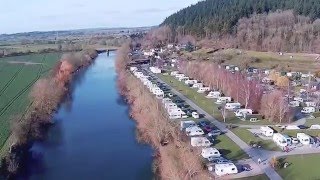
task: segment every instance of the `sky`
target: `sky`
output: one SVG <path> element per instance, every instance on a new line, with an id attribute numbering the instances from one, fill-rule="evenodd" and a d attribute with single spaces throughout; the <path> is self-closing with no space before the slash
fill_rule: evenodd
<path id="1" fill-rule="evenodd" d="M 89 28 L 102 27 L 110 28 L 113 27 L 132 27 L 151 26 L 160 24 L 166 17 L 182 8 L 186 7 L 199 1 L 200 0 L 0 0 L 0 34 L 7 33 L 11 33 L 37 31 L 63 30 Z"/>

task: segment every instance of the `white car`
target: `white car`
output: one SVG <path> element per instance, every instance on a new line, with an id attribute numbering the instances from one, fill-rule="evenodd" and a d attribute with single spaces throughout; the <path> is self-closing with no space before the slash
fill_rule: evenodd
<path id="1" fill-rule="evenodd" d="M 294 137 L 292 137 L 291 140 L 292 144 L 298 144 L 299 142 L 298 138 Z"/>
<path id="2" fill-rule="evenodd" d="M 221 131 L 219 129 L 215 129 L 215 130 L 210 131 L 208 134 L 209 137 L 213 136 L 217 136 L 221 134 Z"/>
<path id="3" fill-rule="evenodd" d="M 199 119 L 199 114 L 196 112 L 192 112 L 192 117 L 196 119 Z"/>

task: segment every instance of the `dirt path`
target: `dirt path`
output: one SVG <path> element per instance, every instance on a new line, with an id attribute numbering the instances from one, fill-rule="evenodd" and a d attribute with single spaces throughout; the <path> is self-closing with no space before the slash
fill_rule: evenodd
<path id="1" fill-rule="evenodd" d="M 42 65 L 43 63 L 30 62 L 26 61 L 7 61 L 7 63 L 12 64 L 17 64 L 32 65 Z"/>

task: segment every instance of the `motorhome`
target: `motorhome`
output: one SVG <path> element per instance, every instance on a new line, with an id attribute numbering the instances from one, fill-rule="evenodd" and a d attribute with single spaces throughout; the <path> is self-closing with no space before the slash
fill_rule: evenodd
<path id="1" fill-rule="evenodd" d="M 202 83 L 196 83 L 194 84 L 193 84 L 192 88 L 198 88 L 198 89 L 204 86 L 203 85 Z"/>
<path id="2" fill-rule="evenodd" d="M 230 110 L 235 110 L 240 108 L 241 106 L 241 104 L 239 103 L 227 103 L 226 102 L 225 109 Z"/>
<path id="3" fill-rule="evenodd" d="M 252 114 L 253 112 L 253 110 L 251 109 L 238 109 L 235 111 L 235 115 L 238 117 L 242 117 L 248 114 Z"/>
<path id="4" fill-rule="evenodd" d="M 285 147 L 289 145 L 287 141 L 288 141 L 286 137 L 283 135 L 279 133 L 274 133 L 273 136 L 273 138 L 272 138 L 275 143 L 280 147 Z"/>
<path id="5" fill-rule="evenodd" d="M 206 97 L 207 98 L 219 98 L 221 95 L 222 94 L 218 91 L 210 91 Z"/>
<path id="6" fill-rule="evenodd" d="M 267 126 L 261 126 L 260 129 L 261 133 L 265 136 L 268 137 L 272 137 L 274 133 L 274 130 L 271 128 Z"/>
<path id="7" fill-rule="evenodd" d="M 304 133 L 297 133 L 297 137 L 301 144 L 305 145 L 309 145 L 311 141 L 311 137 L 308 135 Z"/>
<path id="8" fill-rule="evenodd" d="M 231 97 L 219 97 L 216 102 L 216 104 L 219 104 L 231 102 Z"/>
<path id="9" fill-rule="evenodd" d="M 209 138 L 203 137 L 191 137 L 191 146 L 196 147 L 208 147 L 212 145 L 212 143 L 207 139 Z"/>
<path id="10" fill-rule="evenodd" d="M 306 113 L 306 114 L 310 113 L 314 113 L 315 111 L 315 107 L 304 107 L 301 111 L 302 113 Z"/>
<path id="11" fill-rule="evenodd" d="M 219 151 L 215 148 L 211 147 L 207 147 L 209 148 L 203 148 L 201 152 L 201 154 L 203 158 L 216 157 L 221 157 L 221 155 Z"/>
<path id="12" fill-rule="evenodd" d="M 199 93 L 203 93 L 210 90 L 210 88 L 208 87 L 201 87 L 196 91 Z"/>
<path id="13" fill-rule="evenodd" d="M 188 136 L 199 136 L 204 135 L 204 132 L 200 127 L 196 126 L 191 126 L 193 127 L 188 127 L 185 129 L 187 137 Z"/>
<path id="14" fill-rule="evenodd" d="M 237 174 L 238 172 L 238 170 L 236 166 L 232 163 L 226 163 L 224 164 L 216 164 L 215 167 L 215 173 L 219 176 L 234 174 Z"/>
<path id="15" fill-rule="evenodd" d="M 191 120 L 188 121 L 181 121 L 180 124 L 180 130 L 182 131 L 189 127 L 196 126 L 198 125 L 193 121 Z"/>
<path id="16" fill-rule="evenodd" d="M 306 106 L 309 107 L 316 107 L 316 102 L 305 102 Z"/>

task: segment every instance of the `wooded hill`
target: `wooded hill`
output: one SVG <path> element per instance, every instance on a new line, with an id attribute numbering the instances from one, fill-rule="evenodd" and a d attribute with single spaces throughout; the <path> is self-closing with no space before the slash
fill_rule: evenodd
<path id="1" fill-rule="evenodd" d="M 287 10 L 292 9 L 294 13 L 310 17 L 312 21 L 320 17 L 320 0 L 205 0 L 181 10 L 174 14 L 166 18 L 162 25 L 168 25 L 175 28 L 179 27 L 195 35 L 202 36 L 209 33 L 230 33 L 235 31 L 235 26 L 241 18 L 250 16 L 255 13 L 259 14 L 273 12 L 277 10 Z"/>

